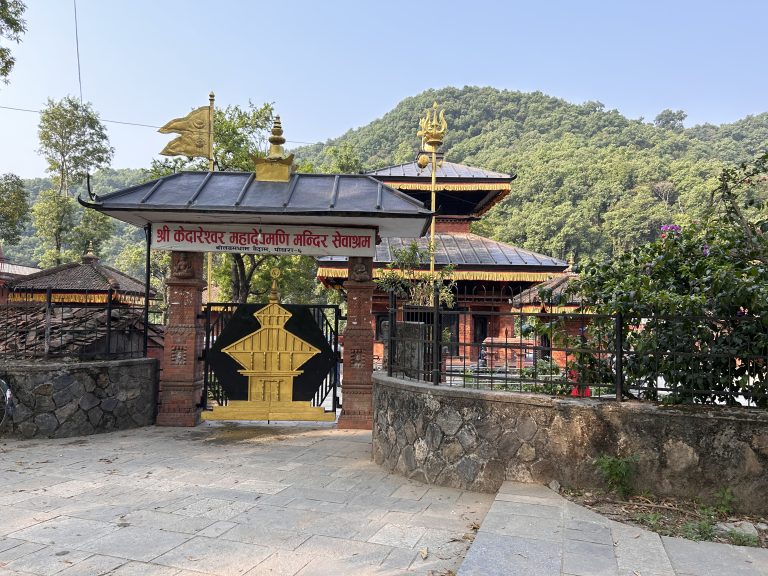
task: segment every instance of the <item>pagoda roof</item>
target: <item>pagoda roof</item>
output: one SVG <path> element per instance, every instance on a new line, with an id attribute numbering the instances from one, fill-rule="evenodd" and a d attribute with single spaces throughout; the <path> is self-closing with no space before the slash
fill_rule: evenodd
<path id="1" fill-rule="evenodd" d="M 559 274 L 569 266 L 565 261 L 470 233 L 437 233 L 435 237 L 435 263 L 438 268 L 448 265 L 455 266 L 453 279 L 480 280 L 512 280 L 543 281 L 548 279 L 554 274 Z M 416 241 L 420 249 L 426 251 L 429 243 L 429 237 L 418 238 L 393 238 L 385 239 L 377 246 L 374 267 L 380 270 L 393 261 L 395 250 L 407 247 L 411 242 Z M 324 257 L 319 259 L 320 265 L 317 276 L 341 278 L 346 277 L 346 257 Z M 421 262 L 426 268 L 430 264 L 428 259 Z"/>
<path id="2" fill-rule="evenodd" d="M 511 191 L 511 183 L 517 176 L 445 161 L 437 168 L 435 187 L 437 193 L 436 202 L 436 210 L 439 215 L 479 217 L 505 197 Z M 431 201 L 432 173 L 431 163 L 422 169 L 415 161 L 368 172 L 366 173 L 392 187 L 408 194 L 425 205 L 429 205 Z"/>
<path id="3" fill-rule="evenodd" d="M 55 291 L 80 292 L 84 293 L 107 292 L 111 289 L 119 292 L 143 295 L 145 290 L 144 283 L 111 267 L 100 264 L 96 257 L 84 257 L 82 263 L 68 263 L 19 278 L 8 283 L 10 288 L 17 291 L 45 291 L 49 288 Z"/>
<path id="4" fill-rule="evenodd" d="M 504 180 L 508 182 L 514 179 L 513 175 L 451 162 L 443 161 L 436 171 L 436 178 L 462 179 Z M 366 172 L 366 174 L 379 178 L 419 178 L 431 180 L 432 167 L 430 163 L 424 168 L 420 168 L 416 162 L 411 162 L 383 168 Z"/>
<path id="5" fill-rule="evenodd" d="M 88 200 L 80 198 L 80 203 L 123 221 L 139 226 L 157 222 L 210 223 L 287 223 L 377 228 L 380 237 L 421 235 L 428 225 L 432 214 L 421 202 L 367 175 L 293 174 L 287 182 L 258 181 L 252 172 L 191 172 L 178 173 Z"/>

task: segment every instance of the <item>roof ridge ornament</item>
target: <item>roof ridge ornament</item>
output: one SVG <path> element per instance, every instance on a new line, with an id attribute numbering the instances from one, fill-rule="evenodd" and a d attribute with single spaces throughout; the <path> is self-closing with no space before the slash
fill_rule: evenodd
<path id="1" fill-rule="evenodd" d="M 85 253 L 81 256 L 82 263 L 89 264 L 97 262 L 99 259 L 94 252 L 93 241 L 89 239 L 86 249 Z"/>
<path id="2" fill-rule="evenodd" d="M 273 125 L 269 139 L 270 145 L 267 156 L 262 158 L 254 158 L 255 167 L 256 181 L 289 182 L 293 170 L 294 154 L 287 154 L 283 147 L 286 140 L 283 136 L 282 124 L 279 115 L 276 115 L 274 120 Z"/>

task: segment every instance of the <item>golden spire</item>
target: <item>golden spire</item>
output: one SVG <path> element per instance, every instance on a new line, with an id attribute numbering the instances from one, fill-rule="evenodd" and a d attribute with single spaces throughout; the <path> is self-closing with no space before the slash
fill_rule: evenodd
<path id="1" fill-rule="evenodd" d="M 98 257 L 94 254 L 93 242 L 89 239 L 86 250 L 82 257 L 82 262 L 85 263 L 92 262 L 98 260 Z"/>
<path id="2" fill-rule="evenodd" d="M 271 131 L 271 136 L 269 137 L 270 147 L 267 157 L 271 159 L 276 158 L 285 158 L 285 152 L 282 146 L 286 141 L 283 135 L 282 125 L 279 114 L 274 119 L 273 127 Z"/>
<path id="3" fill-rule="evenodd" d="M 286 154 L 283 145 L 286 141 L 283 135 L 283 131 L 281 121 L 279 116 L 275 116 L 272 130 L 269 138 L 270 146 L 268 154 L 265 158 L 255 158 L 254 162 L 256 166 L 256 181 L 288 182 L 289 181 L 293 166 L 294 154 Z"/>

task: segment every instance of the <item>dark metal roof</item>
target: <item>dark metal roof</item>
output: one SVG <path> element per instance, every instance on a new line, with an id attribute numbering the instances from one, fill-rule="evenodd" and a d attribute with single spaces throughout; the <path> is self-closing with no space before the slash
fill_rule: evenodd
<path id="1" fill-rule="evenodd" d="M 62 265 L 19 278 L 9 283 L 10 288 L 17 290 L 25 290 L 44 291 L 50 288 L 54 290 L 78 291 L 84 293 L 107 292 L 110 288 L 117 291 L 143 295 L 145 290 L 143 283 L 113 268 L 99 264 L 96 258 L 80 263 L 71 263 Z"/>
<path id="2" fill-rule="evenodd" d="M 323 225 L 378 227 L 381 237 L 393 235 L 421 235 L 428 224 L 431 214 L 421 203 L 367 175 L 294 174 L 288 182 L 268 182 L 255 180 L 253 173 L 235 172 L 182 172 L 98 197 L 91 201 L 80 198 L 82 204 L 141 227 L 148 222 L 287 223 L 307 223 Z"/>
<path id="3" fill-rule="evenodd" d="M 537 269 L 544 271 L 562 271 L 568 266 L 567 262 L 470 233 L 440 233 L 435 235 L 435 262 L 437 266 L 455 265 L 458 270 L 477 268 L 501 271 L 514 268 Z M 387 264 L 394 259 L 394 249 L 402 249 L 415 240 L 421 249 L 426 250 L 429 242 L 428 236 L 418 238 L 387 238 L 377 245 L 376 254 L 374 261 L 379 264 Z M 318 259 L 327 265 L 332 262 L 346 261 L 345 257 L 324 257 Z M 428 265 L 430 261 L 426 260 L 422 263 Z"/>
<path id="4" fill-rule="evenodd" d="M 480 179 L 502 179 L 508 181 L 513 179 L 512 175 L 445 161 L 438 168 L 436 174 L 437 178 Z M 383 177 L 400 178 L 398 177 L 415 178 L 431 178 L 431 164 L 422 169 L 415 162 L 411 162 L 366 172 L 366 174 L 379 178 Z"/>

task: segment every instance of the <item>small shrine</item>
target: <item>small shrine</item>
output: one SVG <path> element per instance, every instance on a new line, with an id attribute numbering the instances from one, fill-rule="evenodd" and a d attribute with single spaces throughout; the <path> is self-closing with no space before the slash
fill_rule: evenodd
<path id="1" fill-rule="evenodd" d="M 152 350 L 145 350 L 145 284 L 111 267 L 101 264 L 90 245 L 80 262 L 69 263 L 16 278 L 8 283 L 7 300 L 2 310 L 0 337 L 0 351 L 27 358 L 60 357 L 83 359 L 99 359 L 103 357 L 141 357 L 146 352 L 151 356 L 157 356 L 162 347 L 162 333 L 154 326 L 147 330 Z"/>

